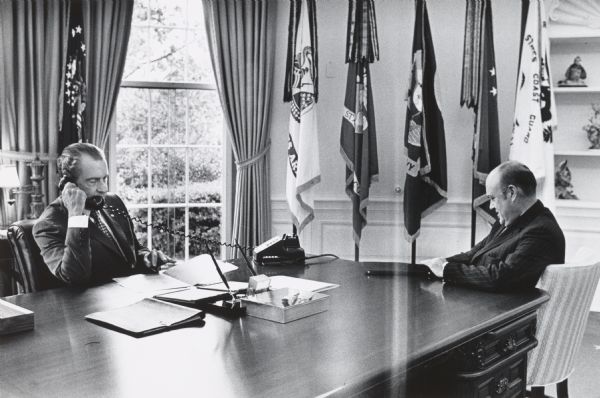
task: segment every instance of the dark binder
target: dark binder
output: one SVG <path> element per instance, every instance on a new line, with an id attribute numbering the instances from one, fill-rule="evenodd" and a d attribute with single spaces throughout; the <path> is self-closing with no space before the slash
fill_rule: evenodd
<path id="1" fill-rule="evenodd" d="M 362 264 L 365 270 L 365 274 L 369 276 L 386 276 L 405 275 L 429 278 L 434 278 L 433 274 L 428 267 L 424 264 L 417 263 L 415 264 L 403 262 L 383 263 L 372 262 L 374 263 L 366 263 Z"/>
<path id="2" fill-rule="evenodd" d="M 182 306 L 150 298 L 145 298 L 135 303 L 122 307 L 110 310 L 93 313 L 85 316 L 88 321 L 136 337 L 140 337 L 186 326 L 204 326 L 203 319 L 205 315 L 203 311 Z"/>

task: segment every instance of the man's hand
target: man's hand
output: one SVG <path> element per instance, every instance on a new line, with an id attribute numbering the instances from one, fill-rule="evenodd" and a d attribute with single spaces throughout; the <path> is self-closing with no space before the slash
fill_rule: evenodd
<path id="1" fill-rule="evenodd" d="M 169 257 L 165 255 L 162 251 L 154 249 L 144 255 L 144 265 L 148 268 L 155 272 L 162 270 L 167 269 L 175 265 L 176 260 Z"/>
<path id="2" fill-rule="evenodd" d="M 445 258 L 434 258 L 430 259 L 421 261 L 421 263 L 425 264 L 431 271 L 435 276 L 439 278 L 443 278 L 443 271 L 444 267 L 447 262 Z"/>
<path id="3" fill-rule="evenodd" d="M 82 190 L 74 183 L 68 182 L 64 187 L 61 194 L 62 199 L 63 203 L 66 208 L 68 212 L 69 217 L 74 216 L 89 215 L 89 210 L 85 210 L 85 202 L 87 197 L 86 193 Z"/>

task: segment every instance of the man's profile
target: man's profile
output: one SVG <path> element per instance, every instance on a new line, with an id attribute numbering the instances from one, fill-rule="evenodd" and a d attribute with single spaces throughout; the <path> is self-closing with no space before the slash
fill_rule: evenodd
<path id="1" fill-rule="evenodd" d="M 488 236 L 478 243 L 469 251 L 446 258 L 436 258 L 424 261 L 434 274 L 448 283 L 469 286 L 486 290 L 503 291 L 533 288 L 546 267 L 551 264 L 565 263 L 565 241 L 563 233 L 551 212 L 536 197 L 536 181 L 532 172 L 524 165 L 515 161 L 506 161 L 490 172 L 486 180 L 486 192 L 490 200 L 490 207 L 497 211 L 498 221 L 493 226 Z"/>
<path id="2" fill-rule="evenodd" d="M 101 149 L 89 143 L 75 143 L 66 147 L 57 161 L 57 169 L 61 176 L 59 184 L 61 195 L 46 208 L 34 226 L 33 233 L 45 263 L 53 274 L 61 281 L 68 285 L 85 285 L 109 282 L 113 277 L 125 276 L 137 273 L 155 273 L 161 265 L 170 264 L 172 260 L 159 251 L 149 250 L 141 245 L 136 238 L 131 220 L 125 215 L 127 210 L 121 199 L 116 195 L 108 192 L 108 169 L 105 157 Z M 118 211 L 114 212 L 106 211 L 107 206 Z"/>

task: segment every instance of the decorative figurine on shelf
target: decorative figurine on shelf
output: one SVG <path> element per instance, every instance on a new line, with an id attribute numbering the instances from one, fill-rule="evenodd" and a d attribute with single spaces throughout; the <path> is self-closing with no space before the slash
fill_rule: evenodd
<path id="1" fill-rule="evenodd" d="M 556 198 L 561 199 L 580 199 L 573 193 L 573 186 L 571 183 L 571 178 L 572 178 L 570 169 L 567 166 L 567 160 L 563 160 L 559 165 L 555 173 L 555 194 Z"/>
<path id="2" fill-rule="evenodd" d="M 593 115 L 588 119 L 590 123 L 583 127 L 584 131 L 586 131 L 588 140 L 590 141 L 591 145 L 588 149 L 600 149 L 600 104 L 592 104 Z"/>
<path id="3" fill-rule="evenodd" d="M 568 87 L 570 86 L 583 87 L 587 86 L 584 79 L 586 79 L 587 75 L 585 70 L 581 64 L 581 58 L 578 56 L 576 56 L 573 63 L 568 68 L 565 74 L 565 79 L 558 82 L 559 87 Z"/>

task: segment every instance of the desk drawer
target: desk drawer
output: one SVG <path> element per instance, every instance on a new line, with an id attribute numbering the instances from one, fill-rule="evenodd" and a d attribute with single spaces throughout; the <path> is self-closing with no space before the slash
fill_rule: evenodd
<path id="1" fill-rule="evenodd" d="M 459 373 L 456 377 L 457 397 L 496 398 L 522 397 L 524 393 L 526 385 L 527 357 L 528 351 L 537 345 L 537 341 L 533 341 L 524 346 L 516 352 L 487 369 L 478 372 L 468 373 Z"/>
<path id="2" fill-rule="evenodd" d="M 463 372 L 469 372 L 488 368 L 519 351 L 526 347 L 534 348 L 537 344 L 537 340 L 535 339 L 536 319 L 536 314 L 535 312 L 522 317 L 516 321 L 487 333 L 461 346 L 456 353 L 455 363 L 458 369 Z"/>

